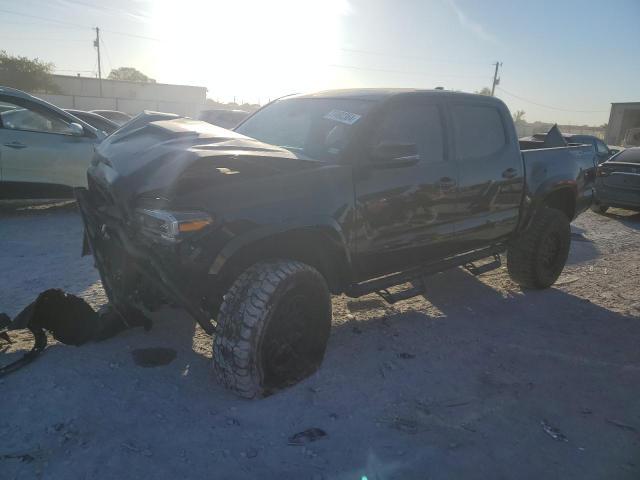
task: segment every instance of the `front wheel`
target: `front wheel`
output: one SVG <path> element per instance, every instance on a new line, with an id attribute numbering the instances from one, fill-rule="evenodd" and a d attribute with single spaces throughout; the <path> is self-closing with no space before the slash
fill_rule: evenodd
<path id="1" fill-rule="evenodd" d="M 509 246 L 507 253 L 507 268 L 512 279 L 522 287 L 536 289 L 541 289 L 549 287 L 557 280 L 563 269 L 568 256 L 570 245 L 570 225 L 569 221 L 564 213 L 556 209 L 544 207 L 535 214 L 530 226 L 515 239 Z"/>
<path id="2" fill-rule="evenodd" d="M 321 364 L 329 337 L 331 322 L 331 298 L 325 279 L 315 268 L 300 262 L 289 260 L 275 260 L 258 263 L 250 267 L 238 277 L 224 298 L 217 319 L 218 325 L 213 344 L 213 365 L 218 381 L 241 397 L 252 398 L 266 396 L 282 388 L 296 383 L 314 372 Z"/>

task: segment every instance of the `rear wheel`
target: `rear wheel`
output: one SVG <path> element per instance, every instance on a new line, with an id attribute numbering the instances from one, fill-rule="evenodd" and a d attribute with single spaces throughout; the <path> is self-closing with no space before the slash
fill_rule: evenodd
<path id="1" fill-rule="evenodd" d="M 565 214 L 558 210 L 545 207 L 536 213 L 529 227 L 516 239 L 509 246 L 507 254 L 507 265 L 510 276 L 516 283 L 526 288 L 542 289 L 550 286 L 557 280 L 563 269 L 567 259 L 570 246 L 570 224 Z"/>
<path id="2" fill-rule="evenodd" d="M 296 383 L 314 372 L 321 364 L 328 340 L 331 322 L 331 299 L 325 280 L 317 270 L 301 262 L 286 260 L 274 260 L 253 265 L 241 274 L 224 297 L 218 317 L 218 326 L 213 346 L 213 358 L 214 370 L 219 382 L 240 396 L 250 398 L 265 396 L 277 390 Z"/>

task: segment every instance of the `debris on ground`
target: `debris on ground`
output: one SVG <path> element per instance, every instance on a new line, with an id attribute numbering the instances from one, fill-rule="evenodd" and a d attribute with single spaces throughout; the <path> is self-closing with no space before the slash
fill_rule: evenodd
<path id="1" fill-rule="evenodd" d="M 147 457 L 151 457 L 153 454 L 151 450 L 149 448 L 141 447 L 131 444 L 132 443 L 123 442 L 121 445 L 124 449 L 137 454 L 140 454 Z"/>
<path id="2" fill-rule="evenodd" d="M 69 345 L 80 346 L 91 340 L 100 341 L 111 337 L 128 327 L 141 326 L 150 329 L 150 322 L 139 315 L 132 315 L 126 319 L 111 308 L 107 308 L 100 314 L 93 309 L 84 299 L 57 289 L 49 289 L 40 293 L 35 300 L 26 307 L 12 320 L 4 313 L 0 314 L 0 338 L 11 343 L 8 331 L 27 329 L 33 333 L 34 343 L 32 349 L 16 361 L 4 366 L 0 367 L 0 377 L 13 372 L 33 361 L 44 349 L 47 344 L 46 332 L 50 333 L 57 341 Z"/>
<path id="3" fill-rule="evenodd" d="M 131 352 L 136 365 L 146 368 L 168 365 L 170 363 L 176 358 L 177 354 L 176 350 L 170 348 L 156 347 L 152 347 L 150 348 L 146 348 L 136 349 Z"/>
<path id="4" fill-rule="evenodd" d="M 549 436 L 555 440 L 564 442 L 568 442 L 568 438 L 558 429 L 548 424 L 546 420 L 542 420 L 541 423 L 543 429 Z"/>
<path id="5" fill-rule="evenodd" d="M 320 439 L 326 436 L 327 434 L 324 430 L 314 427 L 301 432 L 295 434 L 288 438 L 288 445 L 302 446 Z"/>
<path id="6" fill-rule="evenodd" d="M 402 432 L 410 434 L 417 434 L 420 429 L 418 422 L 412 419 L 399 417 L 394 417 L 390 423 L 391 427 Z"/>
<path id="7" fill-rule="evenodd" d="M 405 359 L 413 359 L 417 356 L 414 354 L 407 353 L 405 352 L 401 352 L 397 354 L 398 358 Z"/>
<path id="8" fill-rule="evenodd" d="M 638 432 L 638 429 L 635 427 L 624 423 L 609 419 L 605 419 L 606 422 L 624 430 L 630 431 L 633 432 Z"/>

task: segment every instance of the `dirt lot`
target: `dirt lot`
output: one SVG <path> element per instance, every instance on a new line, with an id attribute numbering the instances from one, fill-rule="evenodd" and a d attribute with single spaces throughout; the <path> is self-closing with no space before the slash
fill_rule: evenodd
<path id="1" fill-rule="evenodd" d="M 510 282 L 504 268 L 477 279 L 460 269 L 431 277 L 427 296 L 388 307 L 374 295 L 357 300 L 334 299 L 334 325 L 326 359 L 319 372 L 299 385 L 261 401 L 242 401 L 216 385 L 210 372 L 211 340 L 179 311 L 159 312 L 152 331 L 130 330 L 110 340 L 80 347 L 53 345 L 32 365 L 0 381 L 0 477 L 60 479 L 197 478 L 453 479 L 640 479 L 640 216 L 614 209 L 607 217 L 586 213 L 574 223 L 570 262 L 556 287 L 545 291 L 523 292 Z M 90 258 L 80 259 L 81 222 L 72 206 L 0 211 L 0 310 L 14 316 L 43 289 L 57 286 L 82 296 L 96 307 L 106 301 Z M 167 347 L 177 350 L 177 358 L 167 366 L 146 369 L 134 364 L 131 351 L 144 347 Z M 328 435 L 303 447 L 287 445 L 289 436 L 312 427 L 321 428 Z M 6 361 L 31 345 L 26 335 L 0 356 Z"/>

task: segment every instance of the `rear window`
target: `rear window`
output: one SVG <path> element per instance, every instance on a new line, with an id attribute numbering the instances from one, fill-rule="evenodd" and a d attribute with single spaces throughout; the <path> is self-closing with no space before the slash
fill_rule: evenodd
<path id="1" fill-rule="evenodd" d="M 478 105 L 462 105 L 451 108 L 455 127 L 455 140 L 459 160 L 465 160 L 485 157 L 496 153 L 506 145 L 506 137 L 500 112 L 495 107 Z"/>
<path id="2" fill-rule="evenodd" d="M 625 150 L 613 157 L 610 161 L 617 162 L 640 163 L 640 148 L 632 148 Z"/>

